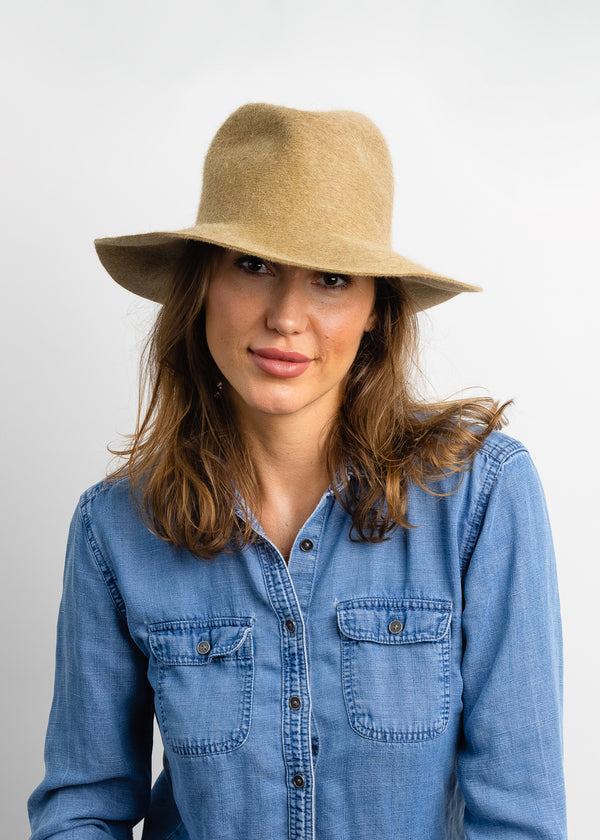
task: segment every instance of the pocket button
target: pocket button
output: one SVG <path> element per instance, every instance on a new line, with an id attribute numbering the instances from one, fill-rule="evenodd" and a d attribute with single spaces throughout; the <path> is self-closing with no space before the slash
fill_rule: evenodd
<path id="1" fill-rule="evenodd" d="M 200 641 L 197 646 L 197 652 L 202 655 L 205 655 L 209 653 L 211 649 L 211 644 L 207 641 Z"/>
<path id="2" fill-rule="evenodd" d="M 388 626 L 389 632 L 393 634 L 399 634 L 403 629 L 403 623 L 397 620 L 392 620 Z"/>

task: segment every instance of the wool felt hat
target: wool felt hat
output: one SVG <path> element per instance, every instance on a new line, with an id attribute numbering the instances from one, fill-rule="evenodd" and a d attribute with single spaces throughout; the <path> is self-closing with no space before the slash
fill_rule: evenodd
<path id="1" fill-rule="evenodd" d="M 118 284 L 141 296 L 161 303 L 187 240 L 207 242 L 281 263 L 342 274 L 401 278 L 418 309 L 426 309 L 462 292 L 481 291 L 480 287 L 462 283 L 435 273 L 391 250 L 391 229 L 394 185 L 391 158 L 386 142 L 376 125 L 364 115 L 349 111 L 312 112 L 259 103 L 242 105 L 225 122 L 214 137 L 205 159 L 201 198 L 196 223 L 185 229 L 97 239 L 94 244 L 102 264 Z"/>

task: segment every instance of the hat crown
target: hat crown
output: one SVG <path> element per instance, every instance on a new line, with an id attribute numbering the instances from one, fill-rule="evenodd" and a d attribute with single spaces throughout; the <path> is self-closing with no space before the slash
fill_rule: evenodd
<path id="1" fill-rule="evenodd" d="M 306 111 L 253 102 L 236 110 L 219 129 L 206 155 L 201 200 L 195 225 L 177 230 L 98 239 L 95 247 L 104 266 L 119 284 L 149 299 L 162 302 L 186 248 L 187 240 L 205 242 L 289 265 L 342 274 L 400 278 L 418 310 L 428 308 L 463 291 L 475 291 L 480 289 L 436 274 L 394 251 L 390 245 L 393 201 L 393 174 L 389 149 L 380 131 L 368 117 L 354 111 Z"/>
<path id="2" fill-rule="evenodd" d="M 393 171 L 388 147 L 380 131 L 370 119 L 359 113 L 348 111 L 311 112 L 266 104 L 253 104 L 243 106 L 234 112 L 219 129 L 206 155 L 202 191 L 197 224 L 230 224 L 271 237 L 275 242 L 285 231 L 301 249 L 304 240 L 308 243 L 314 239 L 315 231 L 356 239 L 386 247 L 390 247 L 393 200 Z"/>

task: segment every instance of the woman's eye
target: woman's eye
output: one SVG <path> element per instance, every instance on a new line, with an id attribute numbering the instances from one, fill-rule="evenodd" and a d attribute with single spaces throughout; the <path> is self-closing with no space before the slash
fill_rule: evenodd
<path id="1" fill-rule="evenodd" d="M 321 274 L 321 282 L 325 287 L 334 289 L 337 288 L 345 288 L 351 283 L 351 279 L 348 275 L 329 273 Z"/>
<path id="2" fill-rule="evenodd" d="M 250 255 L 246 255 L 235 261 L 237 266 L 252 274 L 266 274 L 270 273 L 266 262 L 262 259 Z"/>

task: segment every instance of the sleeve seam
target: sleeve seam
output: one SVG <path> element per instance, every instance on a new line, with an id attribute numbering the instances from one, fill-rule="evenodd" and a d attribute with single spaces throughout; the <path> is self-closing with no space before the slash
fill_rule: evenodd
<path id="1" fill-rule="evenodd" d="M 460 558 L 462 577 L 466 573 L 481 527 L 493 488 L 504 468 L 515 457 L 519 455 L 528 455 L 528 450 L 519 442 L 515 447 L 503 453 L 503 457 L 499 457 L 497 451 L 485 451 L 484 455 L 495 463 L 489 465 L 484 477 L 481 488 L 467 522 Z"/>
<path id="2" fill-rule="evenodd" d="M 87 508 L 90 499 L 81 499 L 79 506 L 79 512 L 84 530 L 86 544 L 91 555 L 108 591 L 115 608 L 122 621 L 127 625 L 127 618 L 125 604 L 117 585 L 115 577 L 104 557 L 92 530 L 90 514 Z"/>

